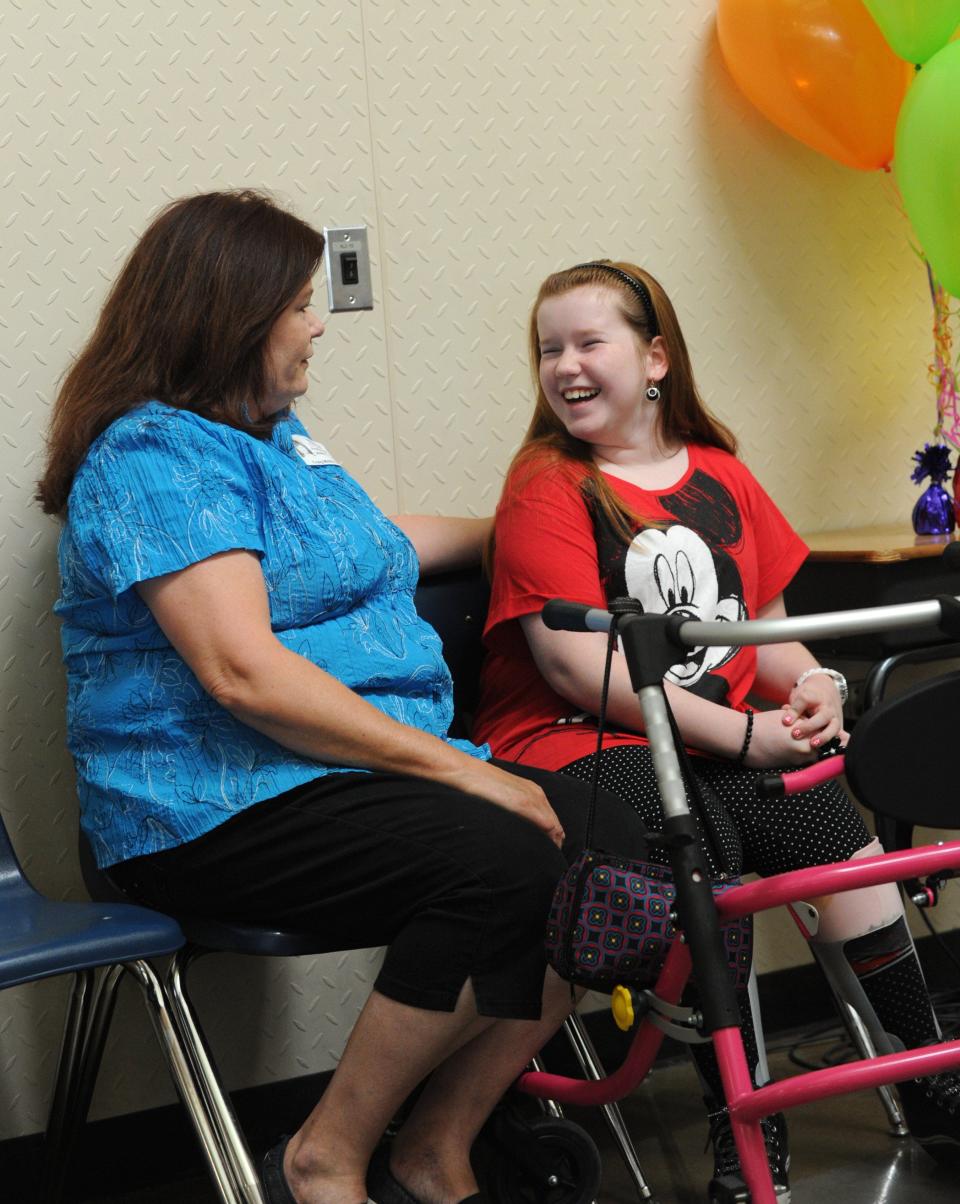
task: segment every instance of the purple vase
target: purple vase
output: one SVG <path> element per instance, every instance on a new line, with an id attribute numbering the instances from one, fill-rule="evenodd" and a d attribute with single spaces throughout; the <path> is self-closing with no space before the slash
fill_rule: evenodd
<path id="1" fill-rule="evenodd" d="M 939 483 L 932 483 L 921 495 L 913 509 L 912 520 L 914 531 L 922 535 L 939 535 L 952 533 L 957 521 L 954 509 L 954 500 L 946 490 Z"/>

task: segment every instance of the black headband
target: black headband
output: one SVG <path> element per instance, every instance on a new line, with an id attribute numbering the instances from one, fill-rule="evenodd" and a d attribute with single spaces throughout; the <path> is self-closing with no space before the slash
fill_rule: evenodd
<path id="1" fill-rule="evenodd" d="M 651 338 L 657 337 L 660 333 L 655 311 L 649 291 L 641 281 L 611 264 L 594 261 L 576 265 L 571 270 L 594 268 L 611 273 L 627 284 L 640 300 L 646 314 L 647 322 L 651 332 Z"/>

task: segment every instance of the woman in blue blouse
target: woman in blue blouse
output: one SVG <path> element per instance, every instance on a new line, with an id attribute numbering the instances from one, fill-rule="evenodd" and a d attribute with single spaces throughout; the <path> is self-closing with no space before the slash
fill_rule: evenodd
<path id="1" fill-rule="evenodd" d="M 328 1090 L 298 1133 L 268 1154 L 263 1172 L 268 1199 L 286 1204 L 356 1204 L 366 1198 L 370 1155 L 399 1104 L 430 1075 L 385 1164 L 368 1178 L 379 1204 L 402 1198 L 440 1204 L 480 1199 L 469 1161 L 470 1144 L 495 1102 L 569 1011 L 569 989 L 545 969 L 541 936 L 551 892 L 566 863 L 561 846 L 579 847 L 578 818 L 585 810 L 577 783 L 490 762 L 489 749 L 446 737 L 452 713 L 451 685 L 436 634 L 417 617 L 412 598 L 418 574 L 476 560 L 489 524 L 484 520 L 385 517 L 321 444 L 312 440 L 289 407 L 305 390 L 313 342 L 325 329 L 311 308 L 312 284 L 324 248 L 321 235 L 258 193 L 205 194 L 174 202 L 155 219 L 120 272 L 90 340 L 66 375 L 55 407 L 40 498 L 45 510 L 66 519 L 60 545 L 62 642 L 68 677 L 68 731 L 77 771 L 83 825 L 101 866 L 135 899 L 167 910 L 329 932 L 332 950 L 388 944 L 384 965 Z M 610 841 L 625 850 L 633 836 L 633 812 L 613 804 Z"/>

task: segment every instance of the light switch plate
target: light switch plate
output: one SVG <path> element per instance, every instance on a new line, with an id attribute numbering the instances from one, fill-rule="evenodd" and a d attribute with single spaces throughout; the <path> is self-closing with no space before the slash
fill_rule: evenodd
<path id="1" fill-rule="evenodd" d="M 366 226 L 347 227 L 324 227 L 325 246 L 324 257 L 327 282 L 329 312 L 339 312 L 351 310 L 373 310 L 373 302 Z"/>

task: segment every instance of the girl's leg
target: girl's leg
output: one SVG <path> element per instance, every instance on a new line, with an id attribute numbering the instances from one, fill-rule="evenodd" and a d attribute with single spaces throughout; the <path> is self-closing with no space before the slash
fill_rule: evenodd
<path id="1" fill-rule="evenodd" d="M 899 890 L 894 883 L 877 887 L 809 900 L 817 916 L 817 930 L 811 937 L 811 945 L 842 952 L 844 962 L 859 983 L 885 1031 L 908 1048 L 939 1039 L 940 1032 L 907 925 Z M 883 851 L 879 841 L 875 839 L 853 853 L 851 860 L 879 855 Z"/>
<path id="2" fill-rule="evenodd" d="M 866 996 L 884 1030 L 906 1049 L 939 1040 L 940 1029 L 906 921 L 899 889 L 891 884 L 809 900 L 818 913 L 819 927 L 810 944 L 835 949 Z M 878 841 L 871 838 L 859 814 L 838 784 L 832 782 L 772 803 L 760 800 L 755 791 L 755 772 L 713 764 L 709 771 L 719 797 L 733 811 L 745 848 L 745 864 L 763 874 L 779 873 L 806 866 L 873 856 L 883 851 Z M 898 1086 L 911 1132 L 921 1144 L 960 1152 L 960 1075 L 950 1073 Z"/>
<path id="3" fill-rule="evenodd" d="M 909 1049 L 941 1040 L 941 1031 L 907 924 L 898 887 L 891 885 L 811 901 L 819 916 L 819 930 L 810 943 L 836 972 L 849 974 L 862 991 L 880 1026 L 896 1044 Z M 933 1153 L 955 1163 L 960 1157 L 960 1074 L 950 1072 L 897 1085 L 907 1123 L 913 1138 Z M 854 858 L 878 855 L 883 849 L 876 839 L 854 854 Z"/>
<path id="4" fill-rule="evenodd" d="M 908 1047 L 938 1039 L 939 1029 L 906 923 L 899 890 L 894 883 L 807 901 L 818 914 L 818 927 L 810 943 L 839 946 L 886 1030 Z M 711 762 L 707 772 L 724 806 L 732 812 L 743 842 L 745 866 L 764 875 L 788 872 L 799 868 L 872 856 L 883 852 L 878 840 L 872 839 L 859 813 L 836 782 L 830 782 L 800 794 L 770 801 L 759 798 L 755 790 L 756 772 Z"/>

